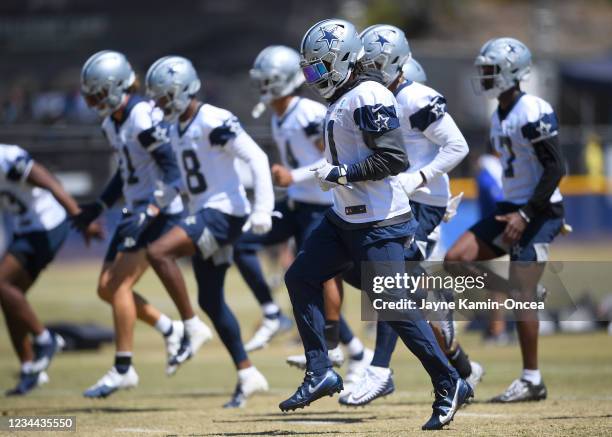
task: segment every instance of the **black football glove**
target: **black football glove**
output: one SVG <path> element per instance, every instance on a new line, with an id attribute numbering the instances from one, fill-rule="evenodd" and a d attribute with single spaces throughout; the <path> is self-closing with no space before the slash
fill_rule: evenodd
<path id="1" fill-rule="evenodd" d="M 81 205 L 80 206 L 80 213 L 72 217 L 72 226 L 79 231 L 84 231 L 94 221 L 101 215 L 105 208 L 103 203 L 98 200 L 98 201 Z"/>

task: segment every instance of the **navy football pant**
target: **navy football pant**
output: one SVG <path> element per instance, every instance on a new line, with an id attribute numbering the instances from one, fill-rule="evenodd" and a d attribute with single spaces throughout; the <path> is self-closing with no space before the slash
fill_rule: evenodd
<path id="1" fill-rule="evenodd" d="M 212 257 L 205 260 L 199 255 L 192 256 L 192 263 L 193 269 L 198 286 L 198 302 L 203 311 L 206 313 L 212 322 L 221 340 L 229 352 L 235 365 L 248 358 L 241 340 L 240 326 L 235 316 L 226 303 L 224 297 L 224 283 L 227 270 L 230 266 L 228 263 L 221 265 L 215 265 Z"/>
<path id="2" fill-rule="evenodd" d="M 325 218 L 318 227 L 314 230 L 285 276 L 286 283 L 292 304 L 297 326 L 304 345 L 308 371 L 319 373 L 332 367 L 327 355 L 326 342 L 324 336 L 324 321 L 322 283 L 353 266 L 361 266 L 362 261 L 374 262 L 374 275 L 394 276 L 397 271 L 404 259 L 404 245 L 408 236 L 394 235 L 392 228 L 401 228 L 401 225 L 355 230 L 345 230 L 338 227 Z M 459 375 L 450 365 L 438 345 L 431 329 L 427 322 L 418 314 L 411 320 L 388 322 L 393 329 L 411 351 L 421 362 L 430 376 L 436 389 L 452 389 Z M 392 266 L 385 261 L 395 261 Z"/>

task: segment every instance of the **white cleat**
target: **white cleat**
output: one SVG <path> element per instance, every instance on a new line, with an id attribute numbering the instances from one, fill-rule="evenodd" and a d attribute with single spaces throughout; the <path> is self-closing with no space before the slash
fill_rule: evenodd
<path id="1" fill-rule="evenodd" d="M 386 396 L 392 393 L 395 389 L 391 369 L 382 367 L 368 366 L 362 373 L 360 379 L 353 384 L 350 392 L 347 392 L 340 396 L 339 403 L 346 406 L 363 406 L 380 397 Z"/>
<path id="2" fill-rule="evenodd" d="M 249 372 L 245 375 L 243 374 L 239 374 L 239 380 L 235 390 L 230 400 L 222 407 L 227 408 L 240 408 L 246 406 L 246 399 L 256 393 L 261 392 L 266 392 L 270 389 L 267 381 L 263 374 L 260 372 L 253 366 Z"/>
<path id="3" fill-rule="evenodd" d="M 98 381 L 98 382 L 86 390 L 83 394 L 85 397 L 92 398 L 104 398 L 118 390 L 123 389 L 130 389 L 136 387 L 139 381 L 139 378 L 133 366 L 130 366 L 128 371 L 124 374 L 119 373 L 114 366 Z"/>
<path id="4" fill-rule="evenodd" d="M 341 367 L 344 362 L 344 355 L 342 351 L 339 346 L 333 349 L 328 350 L 328 356 L 334 367 Z M 305 370 L 307 361 L 305 355 L 292 355 L 287 357 L 286 361 L 290 366 Z"/>
<path id="5" fill-rule="evenodd" d="M 213 335 L 209 327 L 198 318 L 193 327 L 192 323 L 188 325 L 183 323 L 184 327 L 184 331 L 180 343 L 178 350 L 175 354 L 168 359 L 167 366 L 167 373 L 170 375 L 175 373 L 180 365 L 184 363 L 196 354 L 202 345 L 212 339 Z"/>
<path id="6" fill-rule="evenodd" d="M 169 364 L 169 360 L 178 353 L 181 344 L 181 340 L 184 334 L 184 325 L 182 321 L 177 320 L 172 322 L 172 331 L 170 335 L 164 337 L 166 348 L 168 363 L 166 367 L 166 373 L 168 376 L 172 376 L 178 368 L 178 366 Z"/>
<path id="7" fill-rule="evenodd" d="M 485 373 L 483 366 L 477 362 L 473 361 L 470 361 L 471 367 L 471 372 L 470 376 L 465 380 L 469 384 L 473 391 L 478 383 L 481 381 Z"/>
<path id="8" fill-rule="evenodd" d="M 375 353 L 370 349 L 364 347 L 363 358 L 360 360 L 349 359 L 348 368 L 346 375 L 343 379 L 344 383 L 344 390 L 340 394 L 341 397 L 351 391 L 353 386 L 360 381 L 363 376 L 365 371 L 369 366 Z"/>
<path id="9" fill-rule="evenodd" d="M 249 352 L 264 348 L 271 341 L 274 336 L 280 332 L 281 328 L 280 318 L 279 317 L 272 319 L 264 317 L 260 326 L 251 339 L 244 346 L 246 351 Z"/>

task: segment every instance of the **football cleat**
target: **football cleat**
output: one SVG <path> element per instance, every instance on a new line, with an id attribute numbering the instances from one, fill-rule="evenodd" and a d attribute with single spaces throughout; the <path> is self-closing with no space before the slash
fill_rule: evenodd
<path id="1" fill-rule="evenodd" d="M 453 390 L 449 391 L 444 390 L 440 391 L 436 390 L 435 395 L 436 398 L 432 406 L 433 412 L 429 420 L 422 426 L 422 430 L 437 430 L 441 429 L 452 421 L 456 413 L 461 406 L 468 402 L 469 398 L 473 397 L 473 391 L 469 384 L 464 379 L 459 379 L 456 384 Z"/>
<path id="2" fill-rule="evenodd" d="M 139 381 L 139 378 L 133 366 L 130 366 L 128 370 L 125 374 L 120 374 L 114 366 L 113 366 L 98 382 L 86 390 L 83 394 L 84 397 L 91 398 L 105 398 L 120 389 L 130 389 L 136 387 Z"/>
<path id="3" fill-rule="evenodd" d="M 213 335 L 209 327 L 202 321 L 199 320 L 195 327 L 190 328 L 184 325 L 184 331 L 178 350 L 175 355 L 169 358 L 168 363 L 168 368 L 177 367 L 171 370 L 175 373 L 178 367 L 195 355 L 201 346 L 212 339 Z"/>
<path id="4" fill-rule="evenodd" d="M 240 408 L 246 406 L 246 399 L 255 393 L 260 392 L 265 392 L 269 390 L 268 382 L 264 376 L 254 366 L 251 372 L 244 376 L 239 374 L 239 380 L 229 402 L 223 405 L 223 408 Z"/>
<path id="5" fill-rule="evenodd" d="M 543 381 L 540 384 L 536 385 L 528 381 L 521 379 L 515 379 L 506 390 L 505 392 L 491 399 L 490 402 L 497 403 L 511 403 L 516 402 L 539 401 L 547 398 L 547 389 Z"/>
<path id="6" fill-rule="evenodd" d="M 308 406 L 313 402 L 325 396 L 331 396 L 335 393 L 340 393 L 343 389 L 343 380 L 335 371 L 329 369 L 321 375 L 316 375 L 312 372 L 307 371 L 303 382 L 292 396 L 279 404 L 280 410 L 284 412 Z"/>
<path id="7" fill-rule="evenodd" d="M 353 386 L 360 381 L 371 362 L 374 354 L 374 352 L 368 348 L 364 348 L 363 353 L 362 359 L 358 360 L 350 358 L 348 365 L 348 370 L 344 378 L 344 389 L 340 396 L 341 397 L 351 391 Z"/>
<path id="8" fill-rule="evenodd" d="M 339 403 L 346 406 L 364 406 L 376 399 L 391 394 L 395 389 L 393 379 L 393 373 L 391 369 L 381 367 L 369 366 L 361 374 L 360 378 L 351 387 L 351 391 L 348 390 L 340 396 Z"/>
<path id="9" fill-rule="evenodd" d="M 65 346 L 65 341 L 59 334 L 51 333 L 51 342 L 44 344 L 33 343 L 34 356 L 35 356 L 32 366 L 34 371 L 38 373 L 48 369 L 55 354 L 61 351 Z"/>
<path id="10" fill-rule="evenodd" d="M 344 362 L 344 355 L 342 351 L 339 346 L 333 349 L 328 350 L 328 357 L 334 367 L 341 367 Z M 305 355 L 292 355 L 287 357 L 286 361 L 290 366 L 305 370 L 307 362 Z"/>
<path id="11" fill-rule="evenodd" d="M 264 317 L 260 326 L 251 339 L 244 346 L 246 351 L 249 352 L 264 348 L 272 339 L 275 336 L 280 332 L 281 326 L 280 317 L 272 318 Z"/>
<path id="12" fill-rule="evenodd" d="M 172 322 L 172 331 L 169 335 L 164 337 L 168 362 L 166 368 L 166 375 L 171 376 L 177 371 L 178 367 L 177 365 L 171 365 L 169 362 L 171 358 L 177 354 L 181 345 L 181 341 L 184 335 L 184 326 L 183 322 L 178 320 Z"/>
<path id="13" fill-rule="evenodd" d="M 470 376 L 466 378 L 466 382 L 470 385 L 473 391 L 476 386 L 482 379 L 485 373 L 483 366 L 477 362 L 473 361 L 470 361 L 471 368 L 471 372 Z"/>
<path id="14" fill-rule="evenodd" d="M 17 396 L 26 394 L 35 388 L 39 387 L 49 382 L 49 378 L 47 373 L 44 371 L 39 372 L 21 372 L 19 381 L 16 387 L 10 390 L 6 391 L 6 396 Z"/>

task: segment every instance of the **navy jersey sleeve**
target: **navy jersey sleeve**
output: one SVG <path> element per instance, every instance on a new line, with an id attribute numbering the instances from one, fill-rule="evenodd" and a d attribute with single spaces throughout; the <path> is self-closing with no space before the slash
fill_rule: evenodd
<path id="1" fill-rule="evenodd" d="M 382 135 L 399 127 L 399 121 L 396 109 L 393 105 L 387 106 L 381 104 L 376 105 L 365 105 L 356 109 L 353 114 L 354 121 L 361 131 L 374 135 Z"/>
<path id="2" fill-rule="evenodd" d="M 229 142 L 235 139 L 242 130 L 240 123 L 237 117 L 234 116 L 224 121 L 220 126 L 218 126 L 212 129 L 209 135 L 209 139 L 211 146 L 225 146 Z"/>
<path id="3" fill-rule="evenodd" d="M 558 133 L 558 121 L 554 112 L 542 114 L 540 118 L 533 122 L 528 122 L 523 126 L 521 128 L 521 132 L 524 137 L 532 143 L 538 142 L 542 140 L 556 136 Z"/>
<path id="4" fill-rule="evenodd" d="M 422 132 L 426 130 L 430 125 L 444 116 L 447 111 L 446 106 L 446 99 L 441 96 L 434 96 L 426 106 L 424 106 L 412 114 L 409 118 L 411 126 Z"/>
<path id="5" fill-rule="evenodd" d="M 117 169 L 115 173 L 111 179 L 110 179 L 101 195 L 100 194 L 100 199 L 107 208 L 111 208 L 122 196 L 123 182 L 121 175 L 120 169 Z"/>

